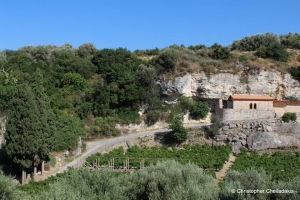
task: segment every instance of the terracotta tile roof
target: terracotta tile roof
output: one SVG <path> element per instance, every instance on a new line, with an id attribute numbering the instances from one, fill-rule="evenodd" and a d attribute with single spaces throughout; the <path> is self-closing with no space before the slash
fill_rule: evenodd
<path id="1" fill-rule="evenodd" d="M 251 100 L 266 101 L 272 101 L 275 100 L 271 97 L 267 95 L 254 95 L 250 94 L 252 95 L 248 94 L 241 94 L 237 95 L 231 95 L 231 98 L 234 100 Z"/>

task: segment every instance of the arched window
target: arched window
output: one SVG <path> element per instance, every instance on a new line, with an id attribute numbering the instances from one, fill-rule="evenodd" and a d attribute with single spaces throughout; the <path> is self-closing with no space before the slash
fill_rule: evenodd
<path id="1" fill-rule="evenodd" d="M 250 109 L 252 109 L 252 103 L 250 103 Z"/>
<path id="2" fill-rule="evenodd" d="M 254 103 L 254 109 L 257 109 L 257 105 L 258 104 Z"/>

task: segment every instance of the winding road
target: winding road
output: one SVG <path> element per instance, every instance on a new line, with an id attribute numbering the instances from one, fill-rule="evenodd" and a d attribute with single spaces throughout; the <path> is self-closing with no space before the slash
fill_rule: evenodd
<path id="1" fill-rule="evenodd" d="M 85 159 L 91 155 L 98 152 L 102 152 L 111 147 L 122 142 L 133 139 L 143 136 L 150 135 L 159 134 L 157 133 L 168 132 L 172 130 L 170 129 L 165 128 L 163 129 L 159 129 L 142 132 L 138 132 L 113 138 L 97 140 L 98 141 L 91 141 L 87 142 L 87 151 L 71 162 L 64 166 L 52 175 L 56 175 L 58 173 L 62 173 L 70 167 L 78 168 L 80 167 L 85 163 Z M 184 127 L 189 128 L 199 128 L 204 126 L 211 125 L 209 124 L 185 124 Z"/>

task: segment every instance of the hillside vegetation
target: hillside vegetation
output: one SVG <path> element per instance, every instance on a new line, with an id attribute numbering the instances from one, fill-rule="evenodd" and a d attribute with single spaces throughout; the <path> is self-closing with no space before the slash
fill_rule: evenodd
<path id="1" fill-rule="evenodd" d="M 164 105 L 160 99 L 162 95 L 156 81 L 162 76 L 178 76 L 184 73 L 204 71 L 207 75 L 224 71 L 235 73 L 243 69 L 237 67 L 238 62 L 249 68 L 275 69 L 284 72 L 290 72 L 296 80 L 300 80 L 300 36 L 296 33 L 281 35 L 267 33 L 243 38 L 226 47 L 216 43 L 209 47 L 203 44 L 186 46 L 180 45 L 174 45 L 161 49 L 151 49 L 130 51 L 125 48 L 109 49 L 98 49 L 91 43 L 85 43 L 76 48 L 69 44 L 58 46 L 53 45 L 27 46 L 20 47 L 17 51 L 9 50 L 1 50 L 0 55 L 1 72 L 0 77 L 0 106 L 2 115 L 8 116 L 7 129 L 5 135 L 6 143 L 2 157 L 0 165 L 11 171 L 19 171 L 23 169 L 29 169 L 29 166 L 39 166 L 44 161 L 49 161 L 49 152 L 54 151 L 72 150 L 77 144 L 79 136 L 85 140 L 120 135 L 121 131 L 115 128 L 116 124 L 140 123 L 143 119 L 150 125 L 159 120 L 167 120 L 174 128 L 174 138 L 180 142 L 186 138 L 186 132 L 182 127 L 182 123 L 175 123 L 178 116 L 188 110 L 193 118 L 198 119 L 206 116 L 208 111 L 208 104 L 201 100 L 192 100 L 184 99 L 179 100 L 179 105 L 172 108 Z M 144 115 L 140 116 L 139 111 L 143 111 Z"/>

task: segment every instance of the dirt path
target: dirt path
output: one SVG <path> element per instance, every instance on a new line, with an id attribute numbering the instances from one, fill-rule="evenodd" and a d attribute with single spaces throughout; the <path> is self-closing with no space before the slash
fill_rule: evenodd
<path id="1" fill-rule="evenodd" d="M 220 171 L 216 172 L 216 178 L 217 182 L 223 181 L 224 177 L 225 177 L 226 173 L 230 168 L 233 164 L 236 158 L 232 153 L 230 153 L 229 158 L 228 162 L 227 160 L 223 167 Z"/>

